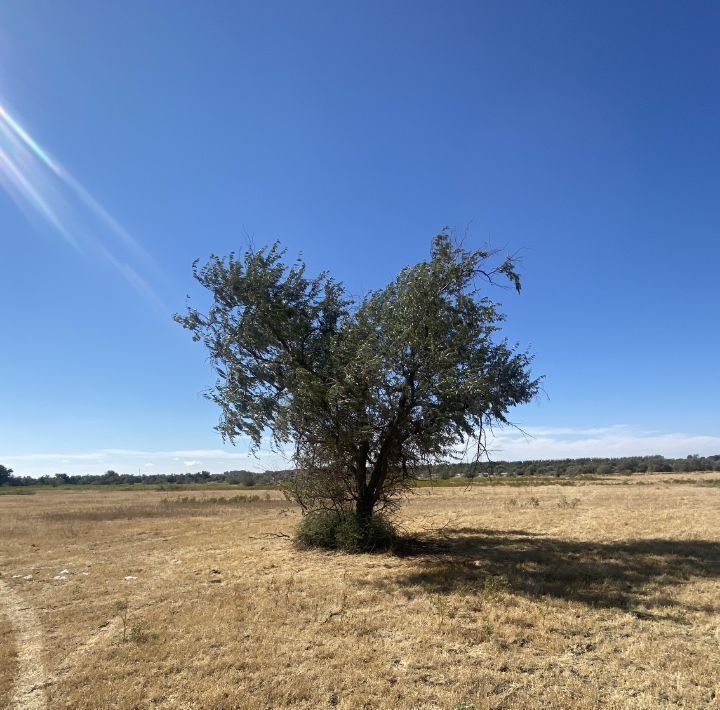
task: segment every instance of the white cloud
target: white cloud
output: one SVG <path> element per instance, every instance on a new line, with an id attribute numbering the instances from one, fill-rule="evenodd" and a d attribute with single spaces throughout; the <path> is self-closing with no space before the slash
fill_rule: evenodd
<path id="1" fill-rule="evenodd" d="M 94 461 L 103 459 L 103 454 L 98 452 L 90 452 L 86 453 L 40 453 L 20 454 L 7 456 L 5 457 L 20 461 L 60 461 L 65 463 L 69 463 L 75 461 Z"/>
<path id="2" fill-rule="evenodd" d="M 512 429 L 498 430 L 487 441 L 493 458 L 514 460 L 595 457 L 614 457 L 661 454 L 667 457 L 684 457 L 690 454 L 710 455 L 720 453 L 720 436 L 707 436 L 676 432 L 664 432 L 636 430 L 622 425 L 590 429 L 570 428 L 554 429 L 528 428 L 525 434 Z"/>
<path id="3" fill-rule="evenodd" d="M 660 454 L 669 457 L 683 457 L 695 453 L 702 455 L 720 454 L 720 436 L 708 436 L 679 432 L 665 432 L 653 430 L 637 430 L 625 425 L 615 424 L 607 426 L 573 428 L 565 426 L 529 427 L 523 432 L 510 428 L 495 431 L 487 440 L 493 460 L 508 460 L 594 457 L 618 457 L 632 455 Z M 265 450 L 253 455 L 246 450 L 229 448 L 158 450 L 109 448 L 86 452 L 26 453 L 12 454 L 6 450 L 0 453 L 0 461 L 14 469 L 18 475 L 36 475 L 51 474 L 61 470 L 73 474 L 100 474 L 109 468 L 126 473 L 136 473 L 141 466 L 158 473 L 181 473 L 183 467 L 196 467 L 200 465 L 213 473 L 236 469 L 256 471 L 291 467 L 290 452 L 278 453 Z"/>
<path id="4" fill-rule="evenodd" d="M 227 470 L 241 469 L 253 471 L 288 468 L 290 464 L 289 456 L 274 452 L 262 451 L 255 456 L 240 448 L 225 448 L 159 450 L 108 448 L 91 451 L 59 452 L 25 452 L 11 453 L 6 449 L 0 450 L 0 461 L 14 469 L 17 475 L 29 475 L 36 476 L 63 471 L 76 475 L 101 474 L 109 468 L 122 473 L 137 473 L 139 469 L 145 468 L 147 473 L 183 473 L 187 468 L 200 466 L 214 473 L 220 473 Z"/>
<path id="5" fill-rule="evenodd" d="M 616 424 L 611 426 L 588 428 L 556 427 L 552 428 L 537 427 L 521 428 L 524 431 L 534 437 L 545 436 L 567 436 L 578 437 L 586 435 L 595 435 L 606 434 L 627 428 L 622 424 Z"/>
<path id="6" fill-rule="evenodd" d="M 107 448 L 89 452 L 76 452 L 72 453 L 62 452 L 23 453 L 8 456 L 16 460 L 37 461 L 50 460 L 55 461 L 60 460 L 65 462 L 80 461 L 97 461 L 115 457 L 149 458 L 155 460 L 169 458 L 177 462 L 186 458 L 196 459 L 245 459 L 250 455 L 246 452 L 231 449 L 227 450 L 219 449 L 184 449 L 167 451 L 163 450 L 147 450 L 135 449 Z M 198 464 L 201 461 L 193 461 Z"/>

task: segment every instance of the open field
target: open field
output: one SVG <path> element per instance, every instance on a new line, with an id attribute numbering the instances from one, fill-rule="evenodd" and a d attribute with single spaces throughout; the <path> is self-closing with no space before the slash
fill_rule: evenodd
<path id="1" fill-rule="evenodd" d="M 300 516 L 276 491 L 38 490 L 34 495 L 0 496 L 0 705 L 21 708 L 445 708 L 720 708 L 720 491 L 717 473 L 663 476 L 613 477 L 570 485 L 484 485 L 417 489 L 402 511 L 402 526 L 425 541 L 412 555 L 349 555 L 295 551 L 289 537 Z M 122 604 L 128 606 L 123 640 Z"/>

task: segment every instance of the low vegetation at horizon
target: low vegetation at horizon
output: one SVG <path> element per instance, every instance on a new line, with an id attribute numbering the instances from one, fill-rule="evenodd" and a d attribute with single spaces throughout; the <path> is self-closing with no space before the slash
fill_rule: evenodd
<path id="1" fill-rule="evenodd" d="M 718 704 L 720 539 L 716 473 L 690 472 L 570 481 L 547 479 L 483 480 L 481 485 L 416 488 L 398 517 L 400 530 L 416 542 L 397 553 L 351 555 L 295 548 L 292 537 L 301 515 L 278 491 L 126 491 L 109 489 L 38 489 L 34 495 L 0 498 L 0 708 L 436 708 L 446 710 L 493 708 L 706 708 Z"/>
<path id="2" fill-rule="evenodd" d="M 449 463 L 432 465 L 419 470 L 416 485 L 434 485 L 442 480 L 442 485 L 457 484 L 456 478 L 471 479 L 485 477 L 507 476 L 550 477 L 581 477 L 606 476 L 614 474 L 657 473 L 679 473 L 720 471 L 720 454 L 709 456 L 690 455 L 682 458 L 667 458 L 661 455 L 606 458 L 589 458 L 510 461 L 481 461 L 469 463 Z M 72 475 L 61 473 L 37 477 L 13 474 L 12 470 L 0 464 L 0 494 L 15 492 L 19 493 L 22 488 L 42 486 L 84 486 L 88 485 L 119 486 L 212 486 L 271 488 L 287 480 L 294 472 L 289 469 L 259 473 L 245 470 L 232 470 L 214 474 L 206 471 L 171 474 L 120 474 L 112 469 L 101 475 Z"/>

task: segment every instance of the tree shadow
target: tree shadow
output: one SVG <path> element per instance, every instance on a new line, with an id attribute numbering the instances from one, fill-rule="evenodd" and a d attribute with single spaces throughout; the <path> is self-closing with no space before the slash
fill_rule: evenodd
<path id="1" fill-rule="evenodd" d="M 604 542 L 579 541 L 550 537 L 520 530 L 501 531 L 473 528 L 444 529 L 441 536 L 427 537 L 408 544 L 399 554 L 413 557 L 422 562 L 422 568 L 395 579 L 400 586 L 419 587 L 437 595 L 478 588 L 490 577 L 506 580 L 509 591 L 533 597 L 547 596 L 584 603 L 591 606 L 630 609 L 642 604 L 654 607 L 680 606 L 689 611 L 715 612 L 718 608 L 710 605 L 693 606 L 672 597 L 672 592 L 693 579 L 720 579 L 720 542 L 704 540 L 645 539 Z M 636 611 L 637 616 L 659 618 L 663 616 Z"/>

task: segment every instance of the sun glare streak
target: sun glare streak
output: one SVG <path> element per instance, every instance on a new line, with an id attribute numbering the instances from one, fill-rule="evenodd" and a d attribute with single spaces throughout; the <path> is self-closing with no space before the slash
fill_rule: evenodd
<path id="1" fill-rule="evenodd" d="M 146 251 L 107 211 L 67 170 L 59 166 L 56 170 L 56 174 L 63 179 L 70 188 L 77 194 L 90 210 L 92 210 L 107 226 L 139 256 L 153 266 L 151 258 Z"/>
<path id="2" fill-rule="evenodd" d="M 0 104 L 0 119 L 5 125 L 0 124 L 7 135 L 8 126 L 23 142 L 55 175 L 66 183 L 95 214 L 99 216 L 112 230 L 143 258 L 149 258 L 146 252 L 131 236 L 74 177 L 71 173 L 39 146 L 15 119 Z"/>
<path id="3" fill-rule="evenodd" d="M 3 172 L 3 177 L 7 178 L 6 184 L 10 184 L 50 222 L 52 226 L 56 228 L 75 248 L 79 249 L 77 242 L 69 235 L 50 206 L 7 154 L 0 147 L 0 167 Z"/>
<path id="4" fill-rule="evenodd" d="M 33 151 L 48 167 L 55 171 L 57 170 L 53 161 L 8 112 L 0 103 L 0 117 Z"/>
<path id="5" fill-rule="evenodd" d="M 42 188 L 47 194 L 48 186 L 42 186 L 40 176 L 36 175 L 34 180 L 30 179 L 32 167 L 15 135 L 1 119 L 0 122 L 0 131 L 4 140 L 0 141 L 0 166 L 2 170 L 0 174 L 10 195 L 17 204 L 22 207 L 22 198 L 33 207 L 54 226 L 73 247 L 81 251 L 78 243 L 67 231 L 61 223 L 55 211 L 51 206 L 48 199 L 41 194 Z M 25 171 L 18 164 L 19 160 L 25 163 Z M 4 148 L 11 152 L 15 159 L 9 155 Z"/>
<path id="6" fill-rule="evenodd" d="M 164 281 L 164 277 L 156 264 L 147 252 L 77 179 L 40 145 L 10 112 L 0 103 L 0 182 L 14 202 L 30 216 L 37 215 L 79 253 L 106 262 L 143 298 L 160 314 L 166 315 L 169 310 L 149 281 L 140 274 L 140 267 L 152 273 L 154 282 Z"/>

